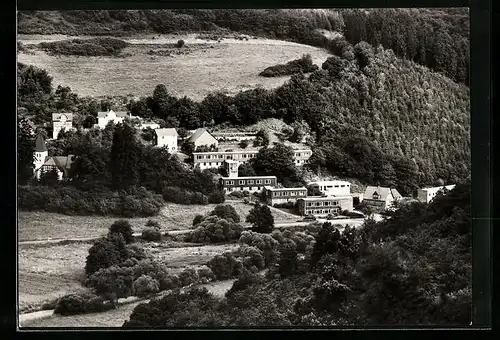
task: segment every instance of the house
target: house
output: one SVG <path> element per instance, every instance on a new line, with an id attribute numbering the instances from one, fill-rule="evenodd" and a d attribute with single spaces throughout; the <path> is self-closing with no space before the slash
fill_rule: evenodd
<path id="1" fill-rule="evenodd" d="M 38 134 L 35 142 L 34 161 L 33 166 L 34 164 L 34 176 L 38 179 L 40 179 L 40 170 L 45 161 L 48 156 L 48 151 L 43 136 L 40 134 Z"/>
<path id="2" fill-rule="evenodd" d="M 218 140 L 204 128 L 200 128 L 196 130 L 195 130 L 193 134 L 187 139 L 187 142 L 191 142 L 195 145 L 195 149 L 201 146 L 205 146 L 209 147 L 213 145 L 218 148 Z"/>
<path id="3" fill-rule="evenodd" d="M 392 209 L 394 201 L 399 200 L 402 198 L 401 194 L 397 190 L 393 188 L 384 187 L 376 186 L 368 186 L 365 191 L 363 197 L 363 202 L 369 207 L 373 210 L 377 212 L 385 211 L 387 209 Z"/>
<path id="4" fill-rule="evenodd" d="M 121 123 L 123 122 L 125 118 L 131 118 L 131 116 L 126 112 L 118 111 L 120 112 L 115 112 L 112 110 L 110 110 L 106 112 L 98 112 L 98 121 L 97 125 L 102 129 L 104 129 L 109 122 L 112 121 L 116 124 Z"/>
<path id="5" fill-rule="evenodd" d="M 240 151 L 224 151 L 202 152 L 193 152 L 193 165 L 201 169 L 217 168 L 224 165 L 225 160 L 234 160 L 243 163 L 257 156 L 258 150 L 242 150 Z"/>
<path id="6" fill-rule="evenodd" d="M 235 160 L 228 159 L 224 161 L 224 166 L 229 178 L 234 178 L 238 177 L 238 170 L 240 162 L 239 162 Z"/>
<path id="7" fill-rule="evenodd" d="M 299 214 L 303 216 L 306 215 L 312 215 L 318 217 L 323 217 L 329 214 L 338 214 L 344 211 L 353 211 L 353 200 L 352 196 L 348 195 L 349 196 L 311 196 L 303 198 L 298 199 L 297 202 Z"/>
<path id="8" fill-rule="evenodd" d="M 420 202 L 427 203 L 431 202 L 434 198 L 441 190 L 445 191 L 445 190 L 449 191 L 455 188 L 455 187 L 454 183 L 453 185 L 442 186 L 438 187 L 434 187 L 418 189 L 417 194 L 417 198 Z"/>
<path id="9" fill-rule="evenodd" d="M 350 188 L 351 184 L 349 182 L 337 180 L 331 181 L 318 181 L 310 183 L 309 184 L 310 187 L 315 188 L 322 192 L 325 196 L 341 196 L 350 195 Z"/>
<path id="10" fill-rule="evenodd" d="M 174 153 L 178 151 L 178 147 L 177 143 L 178 139 L 178 134 L 175 128 L 162 128 L 160 129 L 155 129 L 154 140 L 154 144 L 159 147 L 167 146 L 170 153 Z"/>
<path id="11" fill-rule="evenodd" d="M 289 188 L 274 188 L 265 186 L 266 194 L 266 203 L 272 206 L 275 204 L 280 204 L 290 202 L 296 202 L 298 198 L 303 198 L 307 196 L 307 188 L 303 187 Z"/>
<path id="12" fill-rule="evenodd" d="M 221 186 L 226 194 L 236 191 L 248 191 L 252 193 L 255 192 L 261 191 L 265 186 L 274 187 L 277 185 L 277 176 L 252 176 L 250 177 L 239 177 L 235 178 L 227 177 L 222 177 L 219 182 Z"/>
<path id="13" fill-rule="evenodd" d="M 70 168 L 74 159 L 74 155 L 62 156 L 48 156 L 48 151 L 46 147 L 44 138 L 40 133 L 37 137 L 35 144 L 34 161 L 34 174 L 35 178 L 39 180 L 42 174 L 49 171 L 56 170 L 58 175 L 58 179 L 61 180 L 68 177 Z"/>
<path id="14" fill-rule="evenodd" d="M 71 113 L 53 113 L 52 115 L 53 129 L 53 139 L 57 139 L 60 131 L 64 130 L 68 131 L 72 129 L 73 125 L 73 114 Z"/>
<path id="15" fill-rule="evenodd" d="M 296 166 L 300 166 L 304 165 L 311 156 L 312 154 L 312 150 L 308 149 L 296 149 L 298 150 L 294 150 L 294 161 Z"/>

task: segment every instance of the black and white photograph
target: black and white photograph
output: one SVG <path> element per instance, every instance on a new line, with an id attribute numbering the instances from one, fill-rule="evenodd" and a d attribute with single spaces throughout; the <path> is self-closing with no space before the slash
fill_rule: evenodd
<path id="1" fill-rule="evenodd" d="M 17 277 L 19 329 L 83 328 L 162 329 L 316 328 L 472 325 L 472 279 L 470 25 L 469 8 L 190 9 L 88 10 L 17 11 Z"/>

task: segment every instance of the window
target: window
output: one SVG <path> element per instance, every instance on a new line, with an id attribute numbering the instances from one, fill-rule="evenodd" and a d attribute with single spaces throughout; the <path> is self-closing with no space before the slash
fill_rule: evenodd
<path id="1" fill-rule="evenodd" d="M 333 203 L 334 206 L 338 205 L 338 203 L 339 202 L 335 201 Z"/>
<path id="2" fill-rule="evenodd" d="M 345 187 L 345 185 L 341 185 L 341 187 Z"/>
<path id="3" fill-rule="evenodd" d="M 307 205 L 307 207 L 311 207 L 311 203 L 309 202 L 305 205 Z"/>
<path id="4" fill-rule="evenodd" d="M 325 202 L 324 203 L 325 206 L 329 206 L 331 202 L 327 202 L 329 201 Z"/>
<path id="5" fill-rule="evenodd" d="M 266 179 L 265 182 L 265 184 L 270 184 L 271 182 L 271 180 L 270 179 Z"/>
<path id="6" fill-rule="evenodd" d="M 244 180 L 240 180 L 239 183 L 240 185 L 244 185 L 245 183 L 245 181 Z"/>
<path id="7" fill-rule="evenodd" d="M 198 160 L 202 159 L 202 156 L 201 155 L 197 155 L 196 157 Z"/>
<path id="8" fill-rule="evenodd" d="M 234 185 L 234 181 L 227 181 L 227 184 L 230 185 Z"/>
<path id="9" fill-rule="evenodd" d="M 299 193 L 300 196 L 304 196 L 304 192 L 302 191 L 300 192 Z"/>
<path id="10" fill-rule="evenodd" d="M 209 162 L 209 166 L 212 166 L 212 164 L 213 163 Z"/>
<path id="11" fill-rule="evenodd" d="M 261 190 L 261 187 L 259 186 L 258 185 L 257 190 Z"/>
<path id="12" fill-rule="evenodd" d="M 207 155 L 206 159 L 207 157 L 207 159 L 211 159 L 211 155 Z"/>
<path id="13" fill-rule="evenodd" d="M 338 188 L 339 186 L 340 185 L 335 185 L 335 188 Z"/>
<path id="14" fill-rule="evenodd" d="M 262 180 L 256 180 L 256 184 L 262 184 Z"/>
<path id="15" fill-rule="evenodd" d="M 206 163 L 203 163 L 204 166 L 206 166 Z"/>
<path id="16" fill-rule="evenodd" d="M 281 196 L 281 193 L 279 192 L 275 192 L 275 196 Z"/>

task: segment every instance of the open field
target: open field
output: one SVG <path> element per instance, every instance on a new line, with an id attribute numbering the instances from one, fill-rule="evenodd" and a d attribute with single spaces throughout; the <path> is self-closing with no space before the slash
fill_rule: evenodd
<path id="1" fill-rule="evenodd" d="M 85 259 L 88 254 L 89 244 L 74 244 L 70 245 L 64 245 L 41 247 L 20 247 L 18 250 L 18 269 L 19 281 L 18 285 L 19 293 L 19 307 L 21 311 L 35 309 L 45 303 L 71 292 L 76 292 L 84 290 L 81 283 L 85 276 L 84 271 Z"/>
<path id="2" fill-rule="evenodd" d="M 110 225 L 119 218 L 115 217 L 95 216 L 71 216 L 54 213 L 40 212 L 34 212 L 18 211 L 18 240 L 23 241 L 57 239 L 66 239 L 84 237 L 97 237 L 104 236 L 107 232 Z M 213 210 L 216 204 L 202 205 L 184 205 L 171 203 L 167 203 L 158 216 L 147 218 L 133 218 L 127 219 L 132 225 L 134 232 L 141 232 L 144 227 L 146 222 L 150 219 L 158 221 L 162 227 L 162 231 L 180 230 L 192 228 L 192 221 L 197 214 L 205 214 Z M 231 205 L 235 208 L 241 219 L 243 220 L 253 206 L 247 205 L 240 201 L 231 201 Z M 286 220 L 292 218 L 278 210 L 273 210 L 273 215 L 276 220 Z"/>
<path id="3" fill-rule="evenodd" d="M 163 83 L 171 93 L 180 96 L 187 96 L 197 100 L 201 99 L 209 93 L 215 91 L 225 91 L 233 93 L 259 86 L 266 88 L 276 88 L 290 77 L 268 78 L 257 76 L 266 67 L 284 63 L 299 58 L 304 54 L 309 53 L 316 64 L 320 65 L 330 56 L 326 50 L 296 43 L 266 39 L 252 39 L 248 40 L 224 39 L 220 43 L 198 39 L 192 35 L 161 36 L 153 40 L 149 37 L 126 38 L 132 45 L 124 49 L 121 57 L 99 57 L 51 56 L 36 48 L 29 53 L 22 52 L 18 53 L 18 61 L 45 69 L 54 79 L 54 88 L 58 85 L 68 86 L 81 96 L 127 95 L 142 96 L 151 94 L 157 84 Z M 67 38 L 63 36 L 20 36 L 19 40 L 25 45 L 48 41 L 61 40 Z M 169 46 L 181 38 L 187 43 L 182 54 L 177 54 L 179 49 Z M 156 55 L 158 51 L 163 54 L 170 54 L 170 56 Z M 156 54 L 148 54 L 152 49 Z"/>

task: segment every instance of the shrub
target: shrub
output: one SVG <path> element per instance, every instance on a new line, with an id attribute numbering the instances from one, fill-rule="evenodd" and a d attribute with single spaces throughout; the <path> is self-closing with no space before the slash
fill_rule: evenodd
<path id="1" fill-rule="evenodd" d="M 297 73 L 308 73 L 313 72 L 319 69 L 318 65 L 313 64 L 311 56 L 308 54 L 302 57 L 302 58 L 291 61 L 285 64 L 280 64 L 273 66 L 267 68 L 258 75 L 266 77 L 276 77 L 290 75 Z"/>
<path id="2" fill-rule="evenodd" d="M 244 197 L 250 197 L 250 192 L 246 190 L 245 190 L 242 192 Z"/>
<path id="3" fill-rule="evenodd" d="M 207 282 L 212 281 L 215 277 L 214 273 L 212 271 L 209 267 L 205 266 L 204 266 L 201 268 L 197 269 L 197 273 L 199 278 Z M 201 283 L 206 283 L 204 282 L 203 282 Z"/>
<path id="4" fill-rule="evenodd" d="M 146 240 L 147 241 L 161 241 L 162 237 L 161 233 L 158 229 L 152 228 L 147 228 L 142 231 L 142 239 Z"/>
<path id="5" fill-rule="evenodd" d="M 261 233 L 270 233 L 274 226 L 274 219 L 271 212 L 270 208 L 266 205 L 262 205 L 257 203 L 250 211 L 246 218 L 246 222 L 252 223 L 253 227 L 253 231 Z"/>
<path id="6" fill-rule="evenodd" d="M 287 242 L 279 246 L 279 260 L 278 265 L 279 263 L 278 272 L 282 277 L 286 277 L 294 274 L 298 267 L 298 260 L 296 247 L 294 241 L 290 242 Z"/>
<path id="7" fill-rule="evenodd" d="M 193 220 L 193 226 L 196 226 L 197 225 L 203 220 L 204 216 L 202 215 L 196 215 L 194 219 Z"/>
<path id="8" fill-rule="evenodd" d="M 100 313 L 115 308 L 115 306 L 113 302 L 105 301 L 104 297 L 98 296 L 96 296 L 91 298 L 86 302 L 85 307 L 85 312 L 88 313 Z"/>
<path id="9" fill-rule="evenodd" d="M 222 205 L 224 204 L 219 204 L 221 205 L 217 205 L 214 209 L 209 215 L 215 215 L 222 219 L 226 219 L 227 220 L 231 219 L 235 222 L 239 223 L 240 222 L 240 218 L 238 214 L 233 206 L 228 204 Z"/>
<path id="10" fill-rule="evenodd" d="M 66 315 L 74 315 L 81 314 L 85 313 L 85 309 L 87 301 L 94 295 L 91 294 L 71 294 L 63 296 L 59 299 L 54 310 L 54 314 Z"/>
<path id="11" fill-rule="evenodd" d="M 111 225 L 109 229 L 109 234 L 117 233 L 121 234 L 123 237 L 124 241 L 128 244 L 128 243 L 132 243 L 134 239 L 133 234 L 133 232 L 131 224 L 126 220 L 118 220 Z"/>
<path id="12" fill-rule="evenodd" d="M 259 274 L 257 274 L 243 273 L 233 284 L 231 288 L 225 293 L 225 297 L 227 298 L 231 298 L 236 292 L 245 290 L 246 289 L 250 286 L 256 284 L 262 283 L 264 281 L 263 277 Z"/>
<path id="13" fill-rule="evenodd" d="M 117 298 L 123 298 L 132 295 L 133 291 L 134 273 L 131 268 L 124 267 L 112 266 L 112 267 L 101 269 L 90 276 L 86 281 L 86 286 L 89 287 L 94 288 L 97 294 L 113 293 Z"/>
<path id="14" fill-rule="evenodd" d="M 198 204 L 207 205 L 210 201 L 210 197 L 205 196 L 200 192 L 193 192 L 189 191 L 176 187 L 164 187 L 162 190 L 163 199 L 168 202 L 190 205 Z"/>
<path id="15" fill-rule="evenodd" d="M 118 234 L 119 235 L 111 235 L 106 238 L 103 238 L 94 243 L 92 247 L 89 250 L 89 254 L 86 259 L 85 273 L 89 276 L 101 269 L 116 265 L 126 260 L 129 254 L 122 235 Z"/>
<path id="16" fill-rule="evenodd" d="M 180 48 L 184 46 L 185 44 L 184 40 L 181 39 L 177 41 L 176 46 L 176 47 Z"/>
<path id="17" fill-rule="evenodd" d="M 242 262 L 237 260 L 231 253 L 225 253 L 221 255 L 217 255 L 208 262 L 207 266 L 211 269 L 217 280 L 223 280 L 238 276 L 244 272 Z"/>
<path id="18" fill-rule="evenodd" d="M 239 247 L 238 254 L 243 260 L 243 264 L 245 268 L 250 269 L 254 266 L 257 270 L 261 270 L 265 268 L 265 259 L 262 251 L 254 246 L 249 246 L 244 244 Z"/>
<path id="19" fill-rule="evenodd" d="M 138 279 L 134 281 L 133 286 L 135 294 L 136 295 L 140 297 L 145 297 L 152 294 L 158 293 L 160 289 L 160 286 L 158 280 L 152 278 L 151 276 L 147 275 L 141 275 Z"/>
<path id="20" fill-rule="evenodd" d="M 242 198 L 243 197 L 243 193 L 240 191 L 234 191 L 230 193 L 230 197 L 231 196 L 238 198 Z"/>
<path id="21" fill-rule="evenodd" d="M 196 226 L 196 229 L 188 234 L 185 239 L 188 242 L 196 242 L 200 243 L 207 242 L 222 242 L 239 239 L 240 236 L 243 231 L 243 227 L 238 223 L 234 223 L 231 219 L 229 220 L 222 219 L 216 216 L 209 216 Z"/>
<path id="22" fill-rule="evenodd" d="M 175 275 L 167 274 L 163 276 L 162 276 L 159 281 L 161 291 L 173 289 L 180 287 L 179 277 Z"/>
<path id="23" fill-rule="evenodd" d="M 157 221 L 153 220 L 149 220 L 147 221 L 145 226 L 148 227 L 154 228 L 160 230 L 161 228 L 160 223 Z"/>
<path id="24" fill-rule="evenodd" d="M 189 285 L 197 283 L 200 279 L 196 270 L 192 268 L 186 268 L 180 273 L 178 277 L 180 286 L 182 287 L 189 286 Z"/>
<path id="25" fill-rule="evenodd" d="M 273 263 L 276 258 L 279 244 L 276 240 L 269 235 L 252 232 L 248 231 L 244 231 L 241 235 L 239 241 L 240 245 L 244 244 L 255 247 L 262 251 L 265 261 L 266 267 Z"/>
<path id="26" fill-rule="evenodd" d="M 244 149 L 247 147 L 248 147 L 249 143 L 248 140 L 243 140 L 241 141 L 240 141 L 238 145 L 240 145 L 238 146 Z"/>

